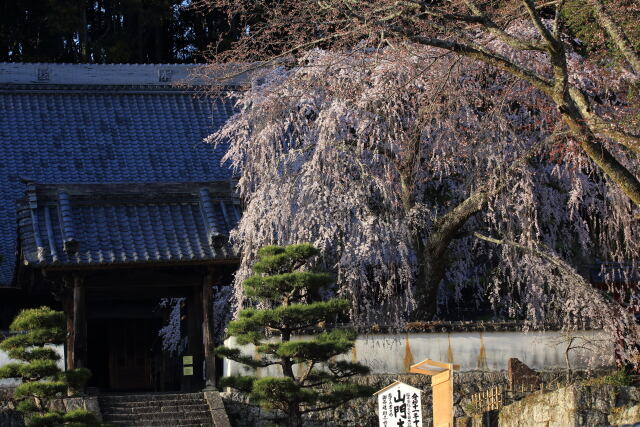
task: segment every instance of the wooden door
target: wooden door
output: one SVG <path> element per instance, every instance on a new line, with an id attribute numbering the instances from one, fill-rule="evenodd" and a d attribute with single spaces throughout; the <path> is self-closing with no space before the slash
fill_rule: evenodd
<path id="1" fill-rule="evenodd" d="M 110 325 L 110 343 L 109 356 L 110 388 L 114 390 L 149 390 L 153 389 L 152 372 L 152 351 L 154 332 L 152 322 L 143 319 L 115 320 Z"/>

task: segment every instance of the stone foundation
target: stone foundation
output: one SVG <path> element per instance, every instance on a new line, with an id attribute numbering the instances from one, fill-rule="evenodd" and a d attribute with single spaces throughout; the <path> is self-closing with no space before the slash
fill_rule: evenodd
<path id="1" fill-rule="evenodd" d="M 13 388 L 0 388 L 0 426 L 5 427 L 24 427 L 25 425 L 22 415 L 16 411 L 12 401 L 13 393 Z"/>
<path id="2" fill-rule="evenodd" d="M 16 411 L 13 399 L 13 388 L 0 388 L 0 427 L 25 427 L 23 415 Z M 102 421 L 100 409 L 97 397 L 91 396 L 83 397 L 70 397 L 51 400 L 51 409 L 66 412 L 79 409 L 87 410 L 95 414 L 98 420 Z"/>
<path id="3" fill-rule="evenodd" d="M 378 427 L 377 400 L 373 395 L 371 398 L 354 400 L 336 409 L 306 416 L 305 426 L 314 427 L 344 426 L 355 427 Z M 466 414 L 465 406 L 469 404 L 469 395 L 499 385 L 507 385 L 507 372 L 468 371 L 454 374 L 454 387 L 455 417 L 461 417 Z M 249 404 L 244 396 L 234 391 L 228 391 L 222 394 L 228 416 L 232 425 L 236 427 L 262 427 L 278 421 L 278 414 L 263 410 L 256 406 Z M 422 399 L 422 413 L 425 427 L 432 424 L 431 377 L 418 374 L 390 375 L 385 374 L 357 377 L 353 382 L 374 387 L 379 390 L 397 380 L 423 390 Z M 543 382 L 551 383 L 563 380 L 565 375 L 564 371 L 540 372 L 540 378 Z"/>
<path id="4" fill-rule="evenodd" d="M 640 422 L 640 388 L 605 385 L 586 386 L 582 385 L 574 385 L 546 393 L 535 393 L 517 402 L 503 408 L 499 415 L 499 425 L 514 427 L 560 427 L 601 426 L 632 424 Z"/>

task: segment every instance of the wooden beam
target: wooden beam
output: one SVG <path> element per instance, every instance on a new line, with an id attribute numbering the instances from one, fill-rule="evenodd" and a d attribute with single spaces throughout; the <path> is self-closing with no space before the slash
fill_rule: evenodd
<path id="1" fill-rule="evenodd" d="M 206 389 L 215 389 L 216 383 L 216 369 L 214 349 L 213 324 L 213 301 L 211 273 L 209 273 L 204 276 L 202 291 L 203 322 L 202 326 L 204 353 L 204 376 Z"/>
<path id="2" fill-rule="evenodd" d="M 185 388 L 189 391 L 197 391 L 201 390 L 203 381 L 203 365 L 204 359 L 202 325 L 203 327 L 202 296 L 202 285 L 192 286 L 192 291 L 187 300 L 187 325 L 188 347 L 188 355 L 192 356 L 193 360 L 193 375 L 183 376 Z"/>
<path id="3" fill-rule="evenodd" d="M 73 338 L 74 368 L 86 368 L 87 364 L 87 338 L 86 315 L 86 291 L 83 279 L 80 275 L 74 275 L 73 280 Z"/>
<path id="4" fill-rule="evenodd" d="M 66 370 L 74 369 L 75 365 L 74 338 L 75 336 L 74 330 L 73 307 L 73 292 L 72 283 L 68 282 L 65 290 L 64 299 L 64 310 L 66 317 L 66 324 L 67 332 L 65 346 L 65 364 Z"/>
<path id="5" fill-rule="evenodd" d="M 236 255 L 230 253 L 228 258 L 210 259 L 198 260 L 190 261 L 186 260 L 174 261 L 155 261 L 151 262 L 145 261 L 140 261 L 117 264 L 54 264 L 43 267 L 43 271 L 59 272 L 80 271 L 99 271 L 120 269 L 145 268 L 179 267 L 190 266 L 212 266 L 232 264 L 239 264 L 240 258 Z"/>
<path id="6" fill-rule="evenodd" d="M 426 367 L 436 368 L 440 368 L 436 371 L 430 371 L 432 372 L 439 373 L 442 369 L 459 370 L 461 365 L 457 364 L 446 363 L 434 361 L 430 359 L 426 359 L 416 364 L 410 366 L 410 372 L 423 373 L 419 371 L 429 371 Z M 432 373 L 426 375 L 433 375 Z M 413 370 L 416 369 L 416 371 Z"/>
<path id="7" fill-rule="evenodd" d="M 417 373 L 425 375 L 433 376 L 438 374 L 445 371 L 441 370 L 437 371 L 419 368 L 415 367 L 411 367 L 409 372 L 412 373 Z"/>

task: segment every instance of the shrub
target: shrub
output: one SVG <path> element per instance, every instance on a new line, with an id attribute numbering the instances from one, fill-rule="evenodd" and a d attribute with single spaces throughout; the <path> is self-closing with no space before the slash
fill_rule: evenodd
<path id="1" fill-rule="evenodd" d="M 257 378 L 249 376 L 224 377 L 220 384 L 249 393 L 251 398 L 266 409 L 279 409 L 286 414 L 289 426 L 295 427 L 302 426 L 302 413 L 335 408 L 354 398 L 370 396 L 374 389 L 349 383 L 348 379 L 355 375 L 368 373 L 368 368 L 357 363 L 336 360 L 336 357 L 351 350 L 357 335 L 354 331 L 337 329 L 324 332 L 307 341 L 291 341 L 292 333 L 311 328 L 319 324 L 326 324 L 345 316 L 351 305 L 344 299 L 334 299 L 313 302 L 313 296 L 332 283 L 332 276 L 324 272 L 300 271 L 319 251 L 309 244 L 286 246 L 266 246 L 258 251 L 259 261 L 253 265 L 254 275 L 243 282 L 246 295 L 272 308 L 266 309 L 246 308 L 239 313 L 238 319 L 229 323 L 227 332 L 235 337 L 238 344 L 253 344 L 260 355 L 259 359 L 243 354 L 239 348 L 218 347 L 217 354 L 254 368 L 278 365 L 282 368 L 282 377 Z M 279 337 L 279 341 L 269 340 L 268 331 Z M 307 367 L 304 369 L 292 369 L 295 364 Z"/>
<path id="2" fill-rule="evenodd" d="M 77 369 L 62 373 L 56 362 L 61 358 L 50 345 L 63 344 L 66 334 L 64 314 L 46 307 L 42 308 L 22 310 L 10 325 L 10 329 L 17 334 L 0 342 L 0 349 L 7 351 L 10 357 L 21 362 L 6 365 L 0 369 L 0 378 L 15 378 L 21 380 L 21 384 L 16 388 L 14 396 L 18 401 L 17 410 L 24 414 L 28 425 L 32 427 L 84 426 L 89 427 L 98 425 L 94 415 L 86 411 L 73 411 L 67 414 L 48 410 L 50 400 L 58 396 L 64 396 L 71 390 L 81 390 L 91 373 L 85 369 Z"/>

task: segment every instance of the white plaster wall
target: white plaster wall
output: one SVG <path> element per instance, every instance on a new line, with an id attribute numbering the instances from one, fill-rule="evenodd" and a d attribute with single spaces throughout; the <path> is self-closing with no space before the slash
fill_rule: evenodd
<path id="1" fill-rule="evenodd" d="M 52 346 L 60 356 L 60 358 L 57 364 L 63 371 L 65 369 L 64 358 L 64 350 L 62 345 L 58 345 L 56 346 Z M 15 360 L 9 358 L 6 352 L 0 350 L 0 366 L 3 366 L 11 362 L 15 362 Z M 0 379 L 0 387 L 5 386 L 13 386 L 17 384 L 17 381 L 15 380 Z"/>
<path id="2" fill-rule="evenodd" d="M 410 365 L 426 359 L 460 364 L 462 371 L 478 370 L 495 371 L 506 370 L 508 358 L 518 358 L 532 368 L 537 370 L 558 368 L 565 368 L 565 354 L 566 344 L 562 344 L 562 336 L 560 332 L 531 332 L 527 333 L 515 332 L 467 332 L 392 334 L 372 334 L 359 336 L 352 354 L 343 357 L 359 362 L 369 367 L 373 373 L 397 374 L 407 372 Z M 613 365 L 614 353 L 577 349 L 570 352 L 571 368 L 590 368 Z M 225 376 L 232 375 L 245 375 L 251 372 L 244 366 L 224 358 L 223 372 Z M 279 365 L 257 370 L 257 376 L 275 375 L 279 374 Z M 591 339 L 603 339 L 602 333 L 597 331 L 584 331 L 576 334 Z M 245 353 L 257 357 L 253 345 L 242 347 Z M 232 337 L 225 341 L 225 345 L 235 347 L 235 339 Z M 613 348 L 610 344 L 604 348 Z"/>

